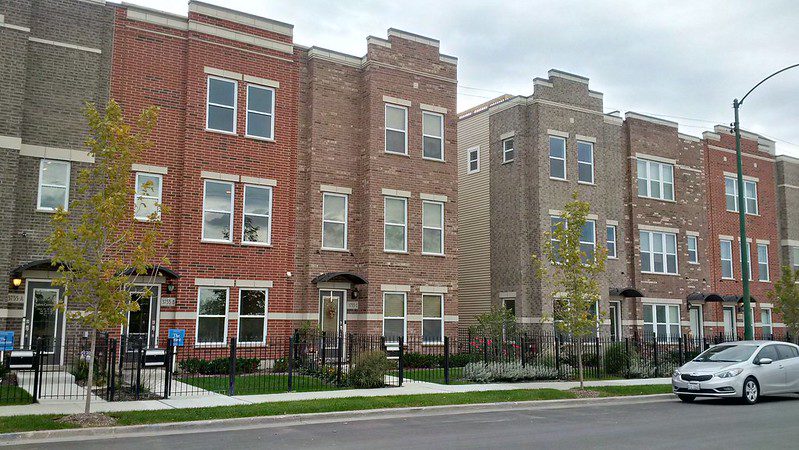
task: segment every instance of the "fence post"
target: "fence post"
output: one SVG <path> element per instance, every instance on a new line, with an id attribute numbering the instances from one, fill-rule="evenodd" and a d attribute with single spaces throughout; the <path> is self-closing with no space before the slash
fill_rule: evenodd
<path id="1" fill-rule="evenodd" d="M 553 337 L 555 348 L 555 360 L 556 368 L 558 372 L 558 377 L 560 380 L 561 376 L 560 353 L 560 351 L 559 338 L 557 334 L 554 334 Z"/>
<path id="2" fill-rule="evenodd" d="M 168 399 L 171 393 L 172 364 L 173 345 L 173 341 L 170 337 L 167 340 L 167 346 L 165 358 L 165 365 L 164 396 L 165 399 Z"/>
<path id="3" fill-rule="evenodd" d="M 229 378 L 228 395 L 231 396 L 235 395 L 235 381 L 237 365 L 237 339 L 234 337 L 230 339 L 229 371 Z"/>
<path id="4" fill-rule="evenodd" d="M 41 337 L 39 337 L 35 343 L 34 354 L 34 377 L 33 394 L 33 398 L 34 402 L 38 400 L 40 395 L 39 388 L 40 381 L 41 377 L 40 373 L 41 367 L 41 354 L 40 350 L 41 346 Z"/>
<path id="5" fill-rule="evenodd" d="M 631 367 L 631 361 L 629 343 L 629 337 L 626 337 L 625 340 L 626 370 L 626 375 L 629 379 Z"/>
<path id="6" fill-rule="evenodd" d="M 687 335 L 683 335 L 685 336 L 679 336 L 678 338 L 679 352 L 679 364 L 681 367 L 684 363 L 684 357 L 685 355 L 683 346 L 687 339 Z"/>
<path id="7" fill-rule="evenodd" d="M 141 365 L 143 357 L 142 346 L 138 346 L 138 350 L 136 380 L 135 398 L 137 401 L 140 397 L 141 379 Z"/>
<path id="8" fill-rule="evenodd" d="M 483 338 L 483 348 L 484 358 L 484 362 L 487 366 L 488 362 L 488 347 L 487 340 L 484 335 Z"/>
<path id="9" fill-rule="evenodd" d="M 326 332 L 322 330 L 321 339 L 321 366 L 323 367 L 325 366 L 326 352 Z"/>
<path id="10" fill-rule="evenodd" d="M 293 387 L 293 372 L 294 366 L 295 350 L 294 346 L 295 342 L 295 336 L 291 336 L 289 340 L 288 365 L 288 391 L 291 392 Z"/>
<path id="11" fill-rule="evenodd" d="M 526 351 L 526 347 L 525 343 L 526 333 L 521 337 L 521 341 L 520 350 L 521 354 L 520 355 L 522 368 L 526 366 L 526 354 L 525 356 Z"/>
<path id="12" fill-rule="evenodd" d="M 339 333 L 337 336 L 337 364 L 336 385 L 341 386 L 342 363 L 343 351 L 343 335 Z"/>
<path id="13" fill-rule="evenodd" d="M 601 364 L 600 355 L 600 341 L 599 336 L 595 337 L 595 344 L 596 366 L 596 374 L 597 378 L 601 378 L 602 367 L 603 365 Z"/>
<path id="14" fill-rule="evenodd" d="M 445 384 L 450 384 L 450 349 L 449 345 L 450 341 L 448 336 L 444 336 L 444 374 Z"/>
<path id="15" fill-rule="evenodd" d="M 655 372 L 655 376 L 658 376 L 660 372 L 659 369 L 658 354 L 657 337 L 653 335 L 653 346 L 654 354 Z"/>
<path id="16" fill-rule="evenodd" d="M 111 346 L 109 358 L 110 360 L 109 382 L 110 380 L 109 388 L 109 392 L 108 397 L 110 402 L 114 401 L 115 392 L 116 384 L 116 369 L 117 347 L 117 340 L 115 339 L 111 341 Z"/>
<path id="17" fill-rule="evenodd" d="M 404 340 L 401 335 L 399 338 L 399 351 L 398 370 L 398 374 L 399 382 L 398 383 L 401 388 L 404 378 Z"/>

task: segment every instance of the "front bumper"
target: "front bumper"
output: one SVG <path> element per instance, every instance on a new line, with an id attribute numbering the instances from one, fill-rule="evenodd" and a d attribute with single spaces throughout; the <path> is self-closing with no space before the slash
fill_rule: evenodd
<path id="1" fill-rule="evenodd" d="M 743 385 L 744 377 L 739 376 L 731 378 L 719 378 L 714 376 L 711 380 L 698 382 L 693 382 L 685 381 L 680 378 L 676 378 L 672 377 L 672 386 L 674 394 L 714 397 L 741 397 L 743 390 Z M 691 385 L 698 385 L 699 389 L 694 388 L 692 389 Z"/>

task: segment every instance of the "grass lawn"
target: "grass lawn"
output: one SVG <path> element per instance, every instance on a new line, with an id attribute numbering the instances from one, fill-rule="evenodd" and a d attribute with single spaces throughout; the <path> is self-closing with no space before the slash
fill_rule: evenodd
<path id="1" fill-rule="evenodd" d="M 669 384 L 660 384 L 656 385 L 619 386 L 590 387 L 588 389 L 600 392 L 600 397 L 626 396 L 631 395 L 647 395 L 672 393 L 672 386 Z"/>
<path id="2" fill-rule="evenodd" d="M 270 374 L 251 375 L 235 376 L 235 395 L 269 394 L 287 392 L 288 378 L 285 374 L 274 375 Z M 227 393 L 229 385 L 229 377 L 224 375 L 219 376 L 175 378 L 175 381 L 186 383 L 212 392 Z M 337 389 L 336 387 L 325 383 L 319 378 L 301 375 L 294 375 L 292 390 L 296 392 L 331 390 Z"/>
<path id="3" fill-rule="evenodd" d="M 444 369 L 442 368 L 404 368 L 404 378 L 407 379 L 432 383 L 445 384 Z M 463 367 L 450 367 L 450 384 L 466 384 L 469 382 L 463 379 Z"/>
<path id="4" fill-rule="evenodd" d="M 29 393 L 20 387 L 7 385 L 0 385 L 0 405 L 31 404 L 33 399 Z"/>
<path id="5" fill-rule="evenodd" d="M 578 397 L 574 392 L 551 389 L 492 391 L 443 394 L 425 394 L 293 401 L 217 407 L 162 410 L 117 412 L 108 414 L 117 419 L 119 425 L 130 425 L 248 417 L 376 409 L 385 408 L 420 407 L 446 405 L 458 405 L 501 402 L 511 402 L 562 399 L 572 399 Z M 27 416 L 5 417 L 0 420 L 0 433 L 69 428 L 74 428 L 67 424 L 55 422 L 59 415 L 31 415 Z M 604 396 L 637 395 L 643 393 L 657 393 L 670 392 L 670 385 L 658 386 L 621 386 L 609 388 L 587 388 L 602 392 Z"/>

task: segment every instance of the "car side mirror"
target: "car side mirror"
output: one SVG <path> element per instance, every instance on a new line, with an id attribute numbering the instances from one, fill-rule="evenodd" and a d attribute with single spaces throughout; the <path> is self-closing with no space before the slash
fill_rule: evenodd
<path id="1" fill-rule="evenodd" d="M 761 365 L 770 364 L 773 362 L 771 358 L 769 358 L 763 357 L 765 358 L 760 358 L 757 362 L 757 364 Z"/>

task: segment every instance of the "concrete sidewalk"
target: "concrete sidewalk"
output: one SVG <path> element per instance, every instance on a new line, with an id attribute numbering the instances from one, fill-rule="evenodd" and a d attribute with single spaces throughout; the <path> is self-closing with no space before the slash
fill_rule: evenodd
<path id="1" fill-rule="evenodd" d="M 553 381 L 510 383 L 465 384 L 461 385 L 446 385 L 413 381 L 406 381 L 402 387 L 391 387 L 372 389 L 354 389 L 325 391 L 235 396 L 231 397 L 212 393 L 199 396 L 178 396 L 165 400 L 152 400 L 113 402 L 97 402 L 92 405 L 93 412 L 104 412 L 211 407 L 285 401 L 397 395 L 432 394 L 524 389 L 549 389 L 568 390 L 579 386 L 578 382 Z M 83 412 L 84 400 L 52 400 L 42 399 L 40 403 L 25 405 L 0 406 L 0 416 L 9 416 L 33 414 L 70 414 Z M 593 381 L 584 382 L 586 386 L 621 386 L 667 384 L 671 382 L 670 378 L 652 378 L 644 379 Z"/>

